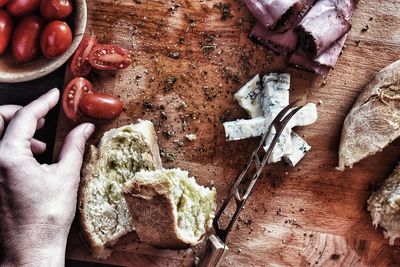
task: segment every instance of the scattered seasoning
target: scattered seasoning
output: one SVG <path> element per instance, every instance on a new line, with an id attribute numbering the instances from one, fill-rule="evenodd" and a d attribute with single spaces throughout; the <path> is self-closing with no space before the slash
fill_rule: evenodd
<path id="1" fill-rule="evenodd" d="M 231 4 L 229 3 L 224 3 L 218 2 L 220 3 L 214 4 L 214 7 L 219 9 L 221 12 L 221 20 L 226 20 L 228 18 L 234 17 L 232 16 L 230 8 L 231 8 Z"/>
<path id="2" fill-rule="evenodd" d="M 179 4 L 175 4 L 169 8 L 169 10 L 171 13 L 172 14 L 173 14 L 178 10 L 181 5 Z"/>
<path id="3" fill-rule="evenodd" d="M 150 100 L 148 99 L 146 99 L 143 104 L 144 108 L 148 111 L 153 110 L 154 108 L 154 107 Z"/>
<path id="4" fill-rule="evenodd" d="M 163 120 L 167 120 L 168 118 L 165 112 L 166 111 L 160 110 L 160 118 Z"/>
<path id="5" fill-rule="evenodd" d="M 222 123 L 226 122 L 229 118 L 231 114 L 232 113 L 228 110 L 225 110 L 220 118 L 220 122 Z"/>
<path id="6" fill-rule="evenodd" d="M 168 76 L 170 77 L 167 77 L 166 82 L 167 83 L 164 89 L 165 93 L 166 92 L 170 91 L 177 80 L 177 78 L 172 76 Z"/>
<path id="7" fill-rule="evenodd" d="M 185 39 L 182 35 L 180 38 L 179 36 L 179 42 L 180 44 L 184 44 L 185 43 Z"/>
<path id="8" fill-rule="evenodd" d="M 143 0 L 134 0 L 134 2 L 138 4 L 142 4 L 143 2 Z"/>
<path id="9" fill-rule="evenodd" d="M 357 47 L 359 46 L 360 42 L 360 40 L 356 40 L 355 42 Z"/>
<path id="10" fill-rule="evenodd" d="M 361 32 L 366 32 L 369 28 L 368 24 L 367 26 L 366 24 L 361 30 Z"/>
<path id="11" fill-rule="evenodd" d="M 338 254 L 332 254 L 330 258 L 332 260 L 338 260 L 340 257 L 340 255 Z"/>
<path id="12" fill-rule="evenodd" d="M 174 132 L 170 130 L 164 130 L 163 133 L 166 138 L 169 139 L 173 136 L 174 136 Z"/>
<path id="13" fill-rule="evenodd" d="M 174 52 L 172 51 L 168 53 L 168 57 L 175 59 L 179 59 L 180 57 L 180 53 L 176 51 Z"/>

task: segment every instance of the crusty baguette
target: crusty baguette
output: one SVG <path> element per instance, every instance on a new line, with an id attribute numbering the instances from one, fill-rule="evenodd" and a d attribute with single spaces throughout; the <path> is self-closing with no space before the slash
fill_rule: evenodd
<path id="1" fill-rule="evenodd" d="M 211 189 L 198 185 L 193 177 L 188 178 L 188 172 L 177 169 L 169 170 L 145 171 L 137 172 L 134 178 L 126 183 L 123 190 L 125 198 L 132 216 L 132 222 L 135 226 L 135 230 L 142 241 L 159 248 L 182 249 L 199 242 L 206 231 L 211 228 L 213 218 L 216 205 L 216 194 L 215 189 Z"/>
<path id="2" fill-rule="evenodd" d="M 128 125 L 106 132 L 99 143 L 98 147 L 91 146 L 82 170 L 82 177 L 79 191 L 78 204 L 78 215 L 80 223 L 82 235 L 92 253 L 96 258 L 103 259 L 107 258 L 112 252 L 112 247 L 118 240 L 122 236 L 129 232 L 135 227 L 131 225 L 131 216 L 121 191 L 123 183 L 132 179 L 136 171 L 144 169 L 152 170 L 162 168 L 157 139 L 153 125 L 150 121 L 140 121 L 136 124 Z"/>
<path id="3" fill-rule="evenodd" d="M 400 136 L 400 61 L 397 61 L 381 70 L 371 82 L 366 87 L 358 98 L 344 122 L 339 150 L 339 170 L 343 170 L 347 167 L 351 167 L 356 163 L 363 159 L 380 151 L 395 139 Z"/>
<path id="4" fill-rule="evenodd" d="M 370 212 L 373 220 L 373 224 L 375 227 L 380 226 L 384 229 L 384 234 L 386 238 L 389 238 L 389 242 L 392 246 L 396 238 L 400 238 L 400 163 L 392 174 L 384 181 L 382 185 L 378 191 L 374 192 L 368 201 L 368 209 Z"/>

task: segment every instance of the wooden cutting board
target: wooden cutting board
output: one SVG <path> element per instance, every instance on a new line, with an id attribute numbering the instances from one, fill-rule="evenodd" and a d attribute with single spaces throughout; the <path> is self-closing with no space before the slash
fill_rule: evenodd
<path id="1" fill-rule="evenodd" d="M 221 121 L 247 117 L 245 113 L 234 101 L 233 93 L 256 73 L 264 74 L 273 71 L 289 71 L 292 76 L 292 100 L 301 97 L 308 102 L 318 103 L 319 119 L 316 124 L 296 130 L 313 147 L 296 169 L 281 164 L 271 165 L 267 167 L 230 238 L 229 245 L 230 249 L 222 266 L 310 266 L 400 266 L 400 245 L 390 246 L 380 230 L 374 230 L 365 204 L 372 191 L 392 170 L 400 158 L 400 142 L 396 141 L 382 152 L 359 163 L 353 169 L 342 172 L 336 171 L 338 145 L 343 121 L 359 93 L 377 71 L 400 57 L 400 2 L 396 0 L 361 0 L 352 19 L 352 28 L 343 53 L 336 67 L 325 80 L 312 74 L 287 67 L 285 56 L 278 56 L 249 40 L 248 35 L 254 21 L 241 0 L 223 0 L 222 4 L 230 5 L 230 12 L 221 11 L 220 1 L 208 0 L 120 0 L 87 0 L 89 16 L 87 32 L 94 32 L 101 42 L 112 42 L 133 50 L 133 67 L 114 73 L 96 73 L 92 79 L 99 90 L 119 95 L 125 104 L 125 111 L 116 121 L 99 125 L 91 143 L 96 144 L 104 131 L 141 119 L 151 119 L 156 126 L 165 167 L 179 167 L 189 170 L 201 184 L 216 186 L 221 201 L 259 139 L 226 143 Z M 157 250 L 137 241 L 134 233 L 119 242 L 112 256 L 106 262 L 120 265 L 139 266 L 173 266 L 190 265 L 202 249 L 196 248 L 183 251 Z M 74 225 L 69 242 L 67 258 L 94 261 L 78 236 L 78 231 Z M 57 139 L 58 148 L 73 125 L 61 114 Z M 196 133 L 198 138 L 191 143 L 184 135 Z"/>

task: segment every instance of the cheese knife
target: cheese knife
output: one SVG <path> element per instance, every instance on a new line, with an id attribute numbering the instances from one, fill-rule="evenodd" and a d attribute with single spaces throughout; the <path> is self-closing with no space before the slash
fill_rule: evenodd
<path id="1" fill-rule="evenodd" d="M 221 207 L 218 211 L 213 221 L 214 234 L 209 236 L 206 243 L 206 249 L 204 254 L 198 261 L 196 265 L 200 267 L 218 267 L 228 249 L 227 242 L 228 236 L 237 220 L 257 181 L 261 173 L 281 135 L 284 129 L 290 120 L 303 106 L 293 108 L 297 101 L 295 101 L 284 108 L 275 118 L 269 127 L 267 132 L 263 136 L 258 146 L 253 152 L 244 169 L 238 177 L 229 192 Z M 228 220 L 225 227 L 221 227 L 221 216 L 227 214 L 230 202 L 231 203 L 235 204 L 236 209 L 233 215 Z M 274 128 L 276 133 L 271 143 L 267 149 L 264 148 L 266 138 L 271 134 L 272 128 Z"/>

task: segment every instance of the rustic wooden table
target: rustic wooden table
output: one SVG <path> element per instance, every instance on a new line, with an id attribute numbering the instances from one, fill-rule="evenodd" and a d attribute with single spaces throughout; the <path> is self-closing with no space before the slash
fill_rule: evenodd
<path id="1" fill-rule="evenodd" d="M 160 145 L 167 156 L 163 159 L 166 167 L 179 167 L 187 169 L 203 184 L 216 186 L 221 200 L 258 140 L 250 140 L 226 143 L 220 120 L 242 118 L 246 116 L 234 101 L 232 95 L 241 85 L 256 73 L 287 70 L 292 74 L 292 98 L 302 97 L 311 102 L 319 102 L 319 122 L 298 131 L 314 147 L 297 168 L 289 168 L 283 164 L 268 166 L 232 235 L 229 245 L 231 249 L 222 266 L 400 266 L 400 243 L 390 247 L 380 231 L 373 228 L 365 203 L 374 187 L 390 173 L 400 158 L 400 141 L 396 141 L 381 153 L 367 159 L 346 172 L 336 172 L 338 144 L 343 120 L 360 91 L 380 69 L 400 57 L 400 1 L 394 0 L 360 1 L 352 20 L 353 28 L 349 35 L 344 52 L 338 64 L 325 81 L 309 73 L 287 68 L 284 57 L 278 56 L 249 40 L 247 35 L 254 21 L 241 1 L 231 0 L 222 1 L 230 4 L 232 17 L 221 20 L 221 11 L 213 5 L 221 1 L 158 0 L 140 1 L 88 0 L 89 17 L 88 32 L 94 32 L 100 40 L 116 42 L 134 51 L 133 67 L 115 74 L 105 73 L 96 75 L 95 86 L 101 90 L 120 95 L 124 102 L 126 109 L 119 119 L 109 124 L 99 125 L 91 142 L 95 144 L 105 130 L 134 121 L 139 118 L 151 119 L 157 127 Z M 105 262 L 125 266 L 173 266 L 190 265 L 198 251 L 179 251 L 157 250 L 138 242 L 136 235 L 132 234 L 122 239 L 116 247 L 114 254 Z M 40 87 L 35 94 L 19 86 L 7 85 L 0 92 L 1 103 L 21 101 L 26 102 L 53 86 Z M 94 261 L 78 236 L 78 230 L 74 224 L 69 241 L 67 257 L 77 260 Z M 61 113 L 57 131 L 56 150 L 72 125 Z M 199 139 L 190 143 L 183 137 L 188 133 L 197 133 Z M 54 133 L 54 124 L 45 128 Z M 162 106 L 167 118 L 159 114 Z M 187 105 L 185 109 L 180 109 L 183 100 Z M 177 78 L 170 86 L 171 77 Z M 368 24 L 369 30 L 362 31 Z M 61 74 L 57 79 L 62 82 Z M 54 138 L 50 133 L 47 138 Z"/>

